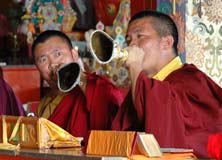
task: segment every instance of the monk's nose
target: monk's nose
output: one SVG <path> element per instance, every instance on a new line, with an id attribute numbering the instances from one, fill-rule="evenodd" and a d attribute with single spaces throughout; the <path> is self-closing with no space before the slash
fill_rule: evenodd
<path id="1" fill-rule="evenodd" d="M 51 63 L 50 63 L 48 67 L 48 69 L 54 72 L 54 73 L 58 70 L 60 65 L 59 64 Z"/>

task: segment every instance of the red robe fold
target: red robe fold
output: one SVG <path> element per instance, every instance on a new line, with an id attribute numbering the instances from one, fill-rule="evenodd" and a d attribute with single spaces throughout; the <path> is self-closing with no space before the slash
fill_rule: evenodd
<path id="1" fill-rule="evenodd" d="M 86 94 L 85 96 L 79 86 L 75 87 L 61 102 L 57 107 L 49 119 L 50 120 L 58 125 L 73 135 L 77 137 L 87 137 L 89 130 L 106 130 L 111 129 L 112 120 L 113 120 L 116 113 L 123 100 L 123 95 L 108 79 L 103 76 L 99 76 L 95 74 L 90 74 L 88 77 L 86 88 Z"/>
<path id="2" fill-rule="evenodd" d="M 21 102 L 20 101 L 13 91 L 11 87 L 7 84 L 1 76 L 0 77 L 0 115 L 8 115 L 21 116 L 25 116 L 26 114 Z"/>
<path id="3" fill-rule="evenodd" d="M 143 131 L 154 134 L 161 147 L 193 148 L 195 154 L 199 157 L 208 157 L 207 150 L 207 144 L 209 135 L 219 132 L 222 132 L 222 89 L 214 82 L 202 72 L 193 65 L 185 64 L 183 67 L 173 72 L 166 77 L 164 81 L 160 81 L 148 78 L 143 71 L 141 72 L 137 80 L 136 88 L 135 107 L 132 106 L 130 94 L 123 104 L 123 106 L 119 111 L 113 123 L 112 128 L 116 130 L 136 130 Z"/>

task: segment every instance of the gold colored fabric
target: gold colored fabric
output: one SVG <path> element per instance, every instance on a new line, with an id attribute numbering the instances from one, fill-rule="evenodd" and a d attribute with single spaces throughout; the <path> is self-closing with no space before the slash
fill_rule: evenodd
<path id="1" fill-rule="evenodd" d="M 18 144 L 21 147 L 36 148 L 69 147 L 80 147 L 80 141 L 64 130 L 55 124 L 44 118 L 30 117 L 5 116 L 0 116 L 0 129 L 0 148 L 13 148 L 12 144 L 16 148 Z"/>
<path id="2" fill-rule="evenodd" d="M 91 155 L 95 155 L 114 156 L 119 156 L 130 157 L 132 151 L 132 147 L 133 145 L 136 132 L 112 131 L 91 131 L 90 136 L 88 142 L 86 153 Z"/>
<path id="3" fill-rule="evenodd" d="M 63 99 L 66 94 L 64 93 L 62 94 L 60 94 L 55 97 L 49 96 L 47 96 L 43 97 L 43 98 L 40 102 L 38 106 L 37 112 L 37 116 L 39 117 L 43 117 L 44 118 L 49 119 L 49 118 L 59 104 Z"/>
<path id="4" fill-rule="evenodd" d="M 176 70 L 182 67 L 183 65 L 179 57 L 177 55 L 177 57 L 173 59 L 173 60 L 160 70 L 157 74 L 153 76 L 154 79 L 162 81 L 171 73 Z"/>
<path id="5" fill-rule="evenodd" d="M 18 145 L 13 145 L 9 143 L 8 142 L 7 131 L 6 118 L 4 117 L 7 117 L 3 115 L 2 118 L 2 143 L 0 143 L 0 149 L 16 150 L 17 150 L 21 147 Z M 13 135 L 14 137 L 18 129 L 21 118 L 22 117 L 19 117 L 15 125 L 11 135 L 9 139 L 10 141 L 13 137 Z"/>
<path id="6" fill-rule="evenodd" d="M 39 146 L 39 148 L 43 148 L 60 147 L 74 147 L 81 146 L 79 140 L 55 124 L 44 118 L 39 118 L 38 123 L 39 131 L 39 137 L 38 137 L 40 141 Z M 48 134 L 44 133 L 47 131 Z"/>
<path id="7" fill-rule="evenodd" d="M 20 149 L 20 145 L 15 145 L 8 143 L 0 143 L 0 149 L 13 150 L 19 150 Z"/>

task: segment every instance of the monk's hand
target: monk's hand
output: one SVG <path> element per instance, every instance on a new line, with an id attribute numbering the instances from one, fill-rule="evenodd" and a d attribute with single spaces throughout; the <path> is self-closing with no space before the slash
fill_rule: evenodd
<path id="1" fill-rule="evenodd" d="M 126 47 L 126 49 L 128 53 L 128 57 L 126 61 L 126 65 L 128 69 L 129 73 L 129 75 L 131 82 L 132 96 L 133 102 L 135 105 L 135 92 L 136 84 L 138 77 L 140 73 L 143 69 L 143 61 L 145 53 L 144 53 L 143 49 L 138 47 L 139 46 L 128 46 L 130 47 Z"/>
<path id="2" fill-rule="evenodd" d="M 144 52 L 142 48 L 138 48 L 140 47 L 133 45 L 135 46 L 132 46 L 126 47 L 126 49 L 128 53 L 128 57 L 126 61 L 126 65 L 127 67 L 142 70 L 143 68 L 143 66 L 142 66 L 145 53 Z"/>

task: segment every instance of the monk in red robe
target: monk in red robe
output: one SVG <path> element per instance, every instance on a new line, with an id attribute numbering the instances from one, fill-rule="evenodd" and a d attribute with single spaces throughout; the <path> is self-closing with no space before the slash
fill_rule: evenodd
<path id="1" fill-rule="evenodd" d="M 38 107 L 37 115 L 48 119 L 55 123 L 76 137 L 83 137 L 87 139 L 88 131 L 93 130 L 106 130 L 111 129 L 112 120 L 113 120 L 116 113 L 123 100 L 122 94 L 106 77 L 95 74 L 90 74 L 83 71 L 83 66 L 76 50 L 72 46 L 70 39 L 63 33 L 59 31 L 47 30 L 39 35 L 34 42 L 32 47 L 32 51 L 35 61 L 35 63 L 42 77 L 50 86 L 51 90 L 41 101 Z M 57 82 L 57 76 L 56 72 L 61 65 L 69 64 L 74 62 L 77 63 L 81 66 L 80 83 L 69 92 L 61 92 L 58 87 Z"/>
<path id="2" fill-rule="evenodd" d="M 182 64 L 177 52 L 178 34 L 176 26 L 169 16 L 159 12 L 146 10 L 139 13 L 132 17 L 129 24 L 126 36 L 126 40 L 129 46 L 126 48 L 129 54 L 126 63 L 129 69 L 132 83 L 131 89 L 131 93 L 123 103 L 123 107 L 121 107 L 113 123 L 112 128 L 116 130 L 132 130 L 143 131 L 154 134 L 161 147 L 192 148 L 196 156 L 203 158 L 208 157 L 207 149 L 208 137 L 213 134 L 218 133 L 222 133 L 222 89 L 205 74 L 191 64 Z"/>
<path id="3" fill-rule="evenodd" d="M 13 91 L 12 89 L 7 82 L 6 83 L 2 76 L 0 74 L 0 115 L 7 115 L 22 116 L 26 115 L 26 114 L 21 102 L 20 101 Z"/>

